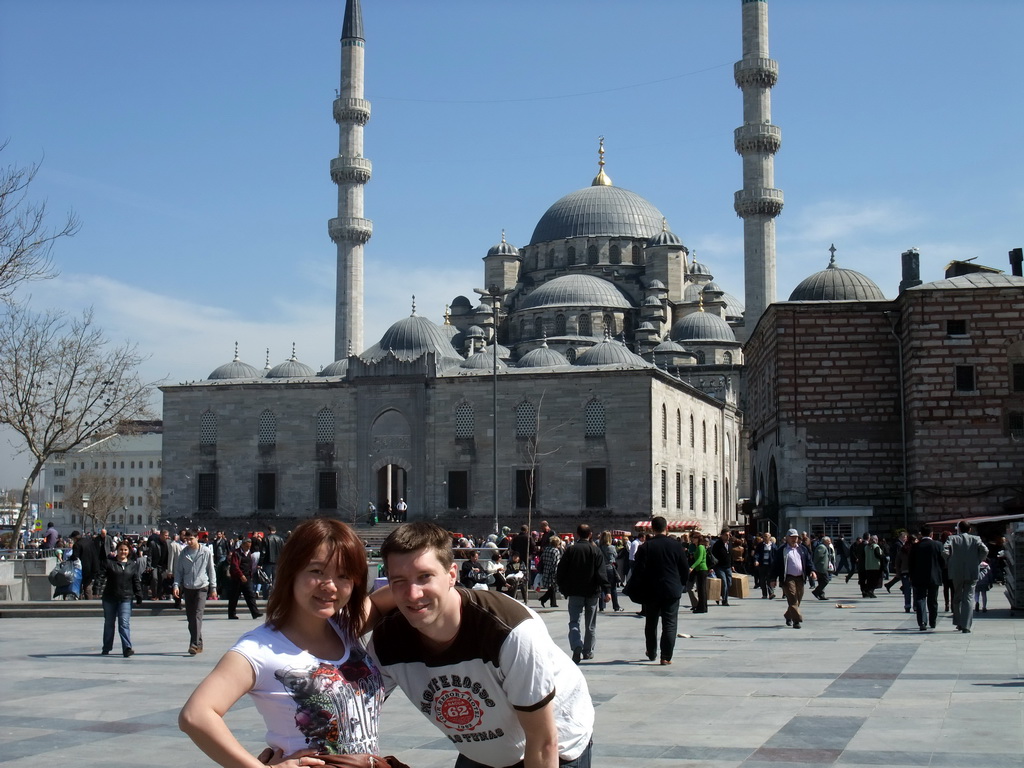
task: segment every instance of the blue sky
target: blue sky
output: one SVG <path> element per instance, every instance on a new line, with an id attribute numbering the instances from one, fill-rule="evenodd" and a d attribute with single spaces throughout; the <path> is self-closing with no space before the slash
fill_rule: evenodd
<path id="1" fill-rule="evenodd" d="M 145 377 L 176 382 L 203 378 L 240 348 L 242 359 L 258 367 L 288 359 L 294 341 L 299 359 L 317 369 L 333 360 L 334 247 L 325 228 L 337 205 L 328 170 L 339 136 L 330 111 L 338 81 L 342 0 L 0 0 L 0 136 L 10 139 L 2 164 L 43 162 L 33 193 L 47 200 L 55 221 L 70 208 L 84 221 L 80 234 L 55 251 L 61 278 L 30 287 L 33 304 L 78 310 L 91 304 L 112 339 L 133 339 L 148 355 Z M 418 314 L 441 320 L 446 302 L 482 284 L 482 257 L 506 229 L 509 242 L 525 244 L 546 208 L 596 175 L 597 136 L 606 136 L 607 171 L 615 183 L 648 198 L 726 290 L 742 299 L 742 227 L 732 210 L 733 193 L 743 184 L 731 134 L 741 121 L 741 94 L 732 81 L 732 65 L 740 56 L 740 0 L 506 0 L 362 0 L 366 34 L 366 94 L 374 111 L 365 133 L 365 152 L 375 168 L 364 198 L 376 231 L 366 250 L 366 347 L 416 301 Z M 771 54 L 781 65 L 772 118 L 784 134 L 775 179 L 787 199 L 778 223 L 778 297 L 783 300 L 803 277 L 825 267 L 834 241 L 839 265 L 865 272 L 891 297 L 898 290 L 900 252 L 911 246 L 921 249 L 923 279 L 939 279 L 948 260 L 968 257 L 1005 270 L 1007 250 L 1023 244 L 1024 152 L 1019 50 L 1024 8 L 1020 0 L 856 0 L 775 0 L 769 5 Z M 0 482 L 19 472 L 12 464 Z"/>

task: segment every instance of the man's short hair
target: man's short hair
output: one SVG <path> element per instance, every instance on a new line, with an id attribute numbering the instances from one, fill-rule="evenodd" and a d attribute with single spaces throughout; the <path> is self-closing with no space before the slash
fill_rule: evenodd
<path id="1" fill-rule="evenodd" d="M 965 520 L 961 520 L 957 525 L 958 530 L 962 533 L 968 533 L 971 527 L 969 523 Z"/>
<path id="2" fill-rule="evenodd" d="M 651 529 L 656 533 L 664 533 L 667 529 L 667 521 L 665 517 L 661 516 L 655 516 L 651 521 Z"/>
<path id="3" fill-rule="evenodd" d="M 523 524 L 522 526 L 521 524 L 520 532 L 524 533 L 528 533 L 529 531 L 529 526 L 525 524 Z"/>
<path id="4" fill-rule="evenodd" d="M 930 537 L 932 533 L 932 527 L 926 524 L 921 526 L 920 531 L 920 535 L 923 537 Z"/>
<path id="5" fill-rule="evenodd" d="M 388 557 L 394 554 L 406 554 L 425 549 L 431 550 L 445 569 L 450 568 L 454 561 L 451 536 L 445 529 L 431 522 L 417 521 L 402 524 L 388 535 L 381 547 L 381 557 L 386 566 Z"/>
<path id="6" fill-rule="evenodd" d="M 585 540 L 590 539 L 593 533 L 591 528 L 588 524 L 582 523 L 578 525 L 576 533 L 578 538 Z"/>

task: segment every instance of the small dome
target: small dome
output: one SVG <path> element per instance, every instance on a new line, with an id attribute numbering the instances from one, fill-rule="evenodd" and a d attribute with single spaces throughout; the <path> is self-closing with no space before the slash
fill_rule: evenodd
<path id="1" fill-rule="evenodd" d="M 631 302 L 619 288 L 609 281 L 586 274 L 571 274 L 558 277 L 546 282 L 524 298 L 517 308 L 519 310 L 553 306 L 568 307 L 632 308 Z"/>
<path id="2" fill-rule="evenodd" d="M 649 282 L 647 286 L 648 290 L 658 290 L 662 291 L 667 290 L 666 285 L 661 281 L 657 279 L 654 279 Z"/>
<path id="3" fill-rule="evenodd" d="M 502 233 L 502 239 L 500 243 L 490 248 L 487 253 L 488 257 L 496 256 L 511 257 L 519 257 L 519 252 L 517 248 L 506 241 L 504 230 Z"/>
<path id="4" fill-rule="evenodd" d="M 663 308 L 662 301 L 657 297 L 652 295 L 647 297 L 644 301 L 643 304 L 644 307 L 652 307 Z"/>
<path id="5" fill-rule="evenodd" d="M 724 294 L 723 290 L 718 284 L 712 281 L 704 285 L 702 289 L 703 293 L 711 294 L 716 293 L 720 294 Z"/>
<path id="6" fill-rule="evenodd" d="M 724 319 L 717 315 L 702 311 L 698 311 L 685 316 L 674 323 L 671 330 L 670 337 L 673 341 L 715 341 L 736 342 L 736 337 L 732 329 Z"/>
<path id="7" fill-rule="evenodd" d="M 316 374 L 311 367 L 298 361 L 293 347 L 292 356 L 287 360 L 275 366 L 267 372 L 266 377 L 275 379 L 282 378 L 300 378 L 311 377 Z"/>
<path id="8" fill-rule="evenodd" d="M 672 246 L 682 246 L 682 241 L 678 236 L 666 228 L 663 229 L 647 241 L 647 247 Z"/>
<path id="9" fill-rule="evenodd" d="M 631 367 L 639 367 L 648 368 L 652 365 L 628 349 L 624 344 L 606 337 L 602 342 L 582 352 L 575 361 L 575 365 L 582 366 L 617 365 Z"/>
<path id="10" fill-rule="evenodd" d="M 449 358 L 457 361 L 461 359 L 456 352 L 447 335 L 440 327 L 425 317 L 411 315 L 396 322 L 384 333 L 379 342 L 362 353 L 360 357 L 371 361 L 383 358 L 391 351 L 400 359 L 412 360 L 433 351 L 438 359 Z"/>
<path id="11" fill-rule="evenodd" d="M 494 366 L 493 353 L 492 354 L 493 346 L 487 348 L 479 353 L 471 355 L 459 364 L 459 367 L 465 369 L 488 370 L 493 370 Z M 496 367 L 500 370 L 506 369 L 507 365 L 500 357 L 500 349 Z"/>
<path id="12" fill-rule="evenodd" d="M 694 260 L 691 265 L 690 274 L 695 275 L 707 276 L 709 279 L 713 276 L 708 267 L 704 264 Z"/>
<path id="13" fill-rule="evenodd" d="M 725 304 L 725 309 L 727 317 L 742 317 L 744 314 L 744 306 L 736 297 L 728 293 L 723 293 L 722 298 Z"/>
<path id="14" fill-rule="evenodd" d="M 534 368 L 560 366 L 569 365 L 568 359 L 559 352 L 548 347 L 546 341 L 542 346 L 531 350 L 522 356 L 517 364 L 517 368 Z"/>
<path id="15" fill-rule="evenodd" d="M 458 295 L 451 303 L 450 307 L 453 311 L 457 310 L 461 312 L 467 311 L 471 309 L 472 305 L 469 299 L 466 296 Z"/>
<path id="16" fill-rule="evenodd" d="M 679 344 L 670 340 L 665 340 L 652 350 L 655 354 L 668 353 L 679 353 L 690 354 Z"/>
<path id="17" fill-rule="evenodd" d="M 637 327 L 637 331 L 655 331 L 657 330 L 653 324 L 648 321 L 644 321 Z"/>
<path id="18" fill-rule="evenodd" d="M 483 329 L 478 326 L 474 325 L 469 327 L 465 334 L 466 338 L 483 338 L 485 335 Z"/>
<path id="19" fill-rule="evenodd" d="M 834 253 L 827 268 L 806 278 L 798 284 L 789 297 L 789 301 L 885 300 L 885 296 L 871 279 L 854 270 L 836 267 Z"/>
<path id="20" fill-rule="evenodd" d="M 236 342 L 234 359 L 230 362 L 222 365 L 215 369 L 206 379 L 211 380 L 252 379 L 262 377 L 262 373 L 254 367 L 241 361 L 238 354 L 238 346 Z"/>
<path id="21" fill-rule="evenodd" d="M 489 314 L 493 313 L 493 309 L 485 304 L 481 303 L 474 308 L 473 312 L 476 314 Z"/>
<path id="22" fill-rule="evenodd" d="M 559 199 L 543 214 L 534 231 L 530 244 L 534 244 L 577 237 L 627 237 L 647 240 L 658 233 L 662 228 L 663 215 L 655 206 L 633 192 L 614 186 L 600 184 L 578 190 Z"/>
<path id="23" fill-rule="evenodd" d="M 347 358 L 332 362 L 323 368 L 317 375 L 320 377 L 343 377 L 347 374 L 347 370 L 349 366 L 349 361 Z"/>

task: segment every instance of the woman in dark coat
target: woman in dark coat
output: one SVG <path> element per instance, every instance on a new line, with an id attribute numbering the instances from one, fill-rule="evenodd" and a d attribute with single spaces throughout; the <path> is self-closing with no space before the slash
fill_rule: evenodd
<path id="1" fill-rule="evenodd" d="M 134 654 L 130 636 L 130 621 L 133 599 L 141 601 L 142 595 L 140 575 L 134 563 L 129 560 L 130 547 L 127 542 L 122 542 L 117 547 L 114 557 L 106 559 L 103 563 L 105 578 L 105 584 L 101 599 L 104 613 L 104 622 L 102 655 L 108 655 L 112 649 L 114 640 L 114 625 L 116 620 L 121 643 L 123 656 L 127 658 Z"/>

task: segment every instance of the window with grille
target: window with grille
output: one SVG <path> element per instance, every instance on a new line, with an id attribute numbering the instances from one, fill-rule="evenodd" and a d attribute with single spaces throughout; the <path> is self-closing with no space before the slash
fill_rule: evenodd
<path id="1" fill-rule="evenodd" d="M 1024 363 L 1013 363 L 1011 366 L 1012 390 L 1015 392 L 1024 392 Z"/>
<path id="2" fill-rule="evenodd" d="M 675 475 L 675 505 L 677 509 L 682 509 L 682 475 L 678 471 Z"/>
<path id="3" fill-rule="evenodd" d="M 702 511 L 706 513 L 708 508 L 707 499 L 707 482 L 706 478 L 701 478 L 701 507 Z"/>
<path id="4" fill-rule="evenodd" d="M 603 318 L 603 322 L 605 331 L 607 332 L 609 336 L 615 336 L 616 332 L 614 316 L 610 314 L 605 314 Z"/>
<path id="5" fill-rule="evenodd" d="M 955 389 L 958 391 L 976 391 L 975 368 L 973 365 L 957 365 L 955 368 Z"/>
<path id="6" fill-rule="evenodd" d="M 587 260 L 588 264 L 593 265 L 598 264 L 598 250 L 596 246 L 592 245 L 587 248 Z"/>
<path id="7" fill-rule="evenodd" d="M 197 506 L 199 510 L 214 510 L 217 506 L 217 477 L 216 473 L 198 473 L 197 480 Z"/>
<path id="8" fill-rule="evenodd" d="M 574 364 L 577 358 L 577 352 L 575 348 L 571 348 L 566 351 L 566 357 L 570 364 Z"/>
<path id="9" fill-rule="evenodd" d="M 1024 412 L 1016 411 L 1012 411 L 1007 414 L 1007 424 L 1010 437 L 1017 441 L 1024 440 Z"/>
<path id="10" fill-rule="evenodd" d="M 338 473 L 335 471 L 322 471 L 318 473 L 318 509 L 338 509 Z"/>
<path id="11" fill-rule="evenodd" d="M 217 442 L 217 421 L 216 414 L 210 411 L 206 411 L 201 415 L 200 422 L 200 444 L 205 445 L 215 445 Z"/>
<path id="12" fill-rule="evenodd" d="M 585 436 L 590 438 L 603 437 L 605 434 L 605 408 L 602 401 L 595 399 L 588 401 L 585 407 L 584 419 L 585 427 Z"/>
<path id="13" fill-rule="evenodd" d="M 262 472 L 257 474 L 256 493 L 256 507 L 260 510 L 272 510 L 276 508 L 276 474 L 271 472 Z"/>
<path id="14" fill-rule="evenodd" d="M 540 338 L 544 336 L 544 323 L 543 318 L 537 317 L 534 321 L 534 334 L 535 338 Z"/>
<path id="15" fill-rule="evenodd" d="M 713 434 L 713 449 L 714 455 L 718 455 L 718 431 L 717 426 L 715 424 Z"/>
<path id="16" fill-rule="evenodd" d="M 694 418 L 691 413 L 689 418 L 690 424 L 690 446 L 691 448 L 695 447 L 695 422 Z"/>
<path id="17" fill-rule="evenodd" d="M 631 252 L 631 258 L 632 264 L 637 265 L 641 264 L 642 262 L 641 250 L 639 246 L 633 245 Z"/>
<path id="18" fill-rule="evenodd" d="M 258 430 L 258 441 L 260 445 L 272 445 L 276 443 L 276 416 L 271 410 L 265 410 L 259 415 Z"/>
<path id="19" fill-rule="evenodd" d="M 733 357 L 731 352 L 724 352 L 723 355 L 723 363 L 730 366 L 733 362 Z"/>
<path id="20" fill-rule="evenodd" d="M 562 336 L 566 335 L 566 318 L 564 314 L 560 314 L 556 316 L 555 323 L 555 336 Z"/>
<path id="21" fill-rule="evenodd" d="M 550 249 L 547 253 L 546 262 L 546 268 L 550 269 L 554 268 L 555 260 L 555 253 L 554 249 Z"/>
<path id="22" fill-rule="evenodd" d="M 718 480 L 713 480 L 712 487 L 712 496 L 713 514 L 716 515 L 718 514 Z"/>
<path id="23" fill-rule="evenodd" d="M 455 412 L 455 437 L 458 439 L 470 439 L 474 438 L 475 426 L 474 417 L 474 413 L 471 405 L 465 402 L 458 405 Z"/>
<path id="24" fill-rule="evenodd" d="M 469 505 L 468 481 L 469 471 L 448 471 L 447 494 L 447 505 L 448 509 L 456 509 L 463 510 L 468 509 Z"/>
<path id="25" fill-rule="evenodd" d="M 663 469 L 660 473 L 660 494 L 661 508 L 667 508 L 667 471 Z"/>
<path id="26" fill-rule="evenodd" d="M 609 250 L 609 257 L 610 263 L 615 264 L 621 264 L 622 259 L 621 252 L 621 248 L 617 245 L 612 245 Z"/>
<path id="27" fill-rule="evenodd" d="M 691 511 L 695 510 L 695 479 L 694 475 L 690 474 L 689 477 L 689 508 Z"/>
<path id="28" fill-rule="evenodd" d="M 576 249 L 573 247 L 569 247 L 567 251 L 567 265 L 572 266 L 576 264 Z"/>
<path id="29" fill-rule="evenodd" d="M 705 454 L 707 451 L 707 433 L 706 422 L 702 421 L 702 449 Z"/>
<path id="30" fill-rule="evenodd" d="M 607 494 L 607 469 L 603 467 L 593 467 L 585 469 L 584 507 L 589 508 L 604 508 L 608 507 Z"/>
<path id="31" fill-rule="evenodd" d="M 582 336 L 592 336 L 592 325 L 590 316 L 586 314 L 579 314 L 577 321 L 578 334 Z"/>
<path id="32" fill-rule="evenodd" d="M 328 408 L 324 408 L 317 413 L 316 420 L 316 442 L 319 444 L 333 443 L 335 438 L 335 417 L 333 411 Z"/>
<path id="33" fill-rule="evenodd" d="M 667 441 L 668 427 L 667 407 L 663 404 L 661 407 L 661 436 L 663 441 Z"/>
<path id="34" fill-rule="evenodd" d="M 516 437 L 521 438 L 535 437 L 537 428 L 535 406 L 529 401 L 524 401 L 516 406 L 515 415 Z"/>

